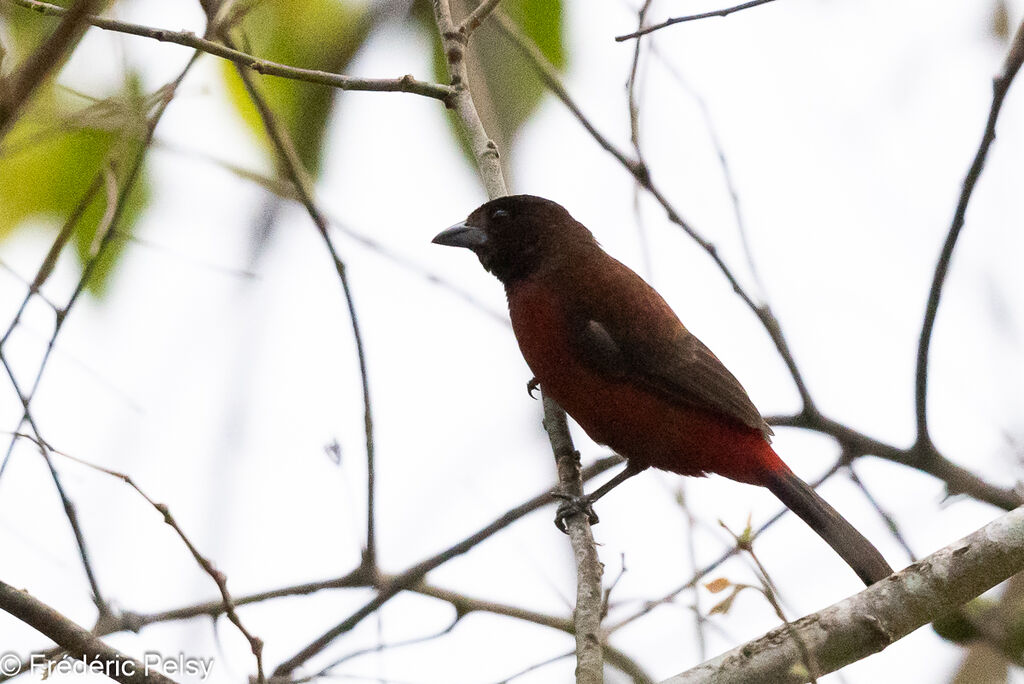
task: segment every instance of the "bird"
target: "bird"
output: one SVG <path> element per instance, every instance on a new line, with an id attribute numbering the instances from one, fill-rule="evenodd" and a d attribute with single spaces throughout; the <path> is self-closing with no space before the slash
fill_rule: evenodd
<path id="1" fill-rule="evenodd" d="M 563 505 L 556 522 L 575 512 L 586 512 L 597 522 L 590 505 L 620 483 L 651 467 L 687 476 L 717 474 L 739 482 L 766 487 L 838 553 L 867 586 L 893 573 L 880 551 L 783 462 L 771 445 L 772 431 L 736 377 L 680 320 L 661 295 L 635 272 L 605 252 L 590 231 L 557 202 L 531 195 L 510 195 L 487 201 L 458 223 L 434 237 L 432 243 L 469 249 L 505 287 L 511 324 L 523 357 L 533 374 L 528 390 L 537 387 L 558 403 L 595 442 L 608 446 L 626 459 L 626 469 L 589 495 Z"/>

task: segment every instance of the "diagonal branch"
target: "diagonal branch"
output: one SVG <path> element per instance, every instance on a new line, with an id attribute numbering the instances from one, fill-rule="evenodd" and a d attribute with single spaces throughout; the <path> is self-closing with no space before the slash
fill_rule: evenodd
<path id="1" fill-rule="evenodd" d="M 84 661 L 121 684 L 174 684 L 172 680 L 146 665 L 106 645 L 96 636 L 52 608 L 33 597 L 26 591 L 20 590 L 0 581 L 0 608 L 53 640 L 67 653 L 73 657 Z"/>
<path id="2" fill-rule="evenodd" d="M 995 127 L 1005 98 L 1014 79 L 1024 62 L 1024 21 L 1018 29 L 1000 74 L 993 80 L 993 91 L 990 109 L 981 142 L 965 178 L 952 222 L 935 268 L 920 335 L 916 364 L 916 378 L 915 399 L 917 419 L 917 444 L 924 446 L 931 444 L 927 420 L 927 391 L 929 350 L 941 296 L 955 246 L 964 224 L 968 205 L 984 166 L 990 148 L 996 137 Z"/>
<path id="3" fill-rule="evenodd" d="M 199 53 L 195 53 L 176 78 L 162 90 L 154 111 L 148 118 L 144 137 L 130 164 L 112 210 L 108 207 L 105 230 L 91 251 L 91 256 L 83 268 L 77 283 L 63 308 L 57 309 L 54 327 L 39 365 L 31 388 L 27 393 L 22 390 L 10 365 L 3 354 L 3 345 L 8 339 L 28 301 L 37 291 L 36 287 L 30 288 L 17 316 L 0 341 L 0 360 L 22 405 L 23 411 L 18 427 L 28 423 L 39 444 L 46 443 L 31 412 L 30 405 L 39 387 L 57 341 L 72 310 L 86 288 L 105 251 L 118 233 L 116 227 L 126 206 L 129 195 L 141 172 L 145 157 L 157 126 L 184 79 L 194 65 Z M 109 609 L 99 592 L 82 532 L 78 523 L 73 503 L 65 493 L 58 474 L 50 462 L 48 453 L 42 449 L 74 534 L 82 563 L 89 579 L 101 618 L 109 614 Z M 63 232 L 72 230 L 101 184 L 105 171 L 100 171 L 79 205 L 70 216 Z M 66 237 L 58 237 L 36 277 L 36 286 L 48 276 L 47 261 L 63 248 Z M 12 436 L 11 444 L 0 467 L 0 475 L 11 453 L 16 436 Z"/>
<path id="4" fill-rule="evenodd" d="M 818 612 L 793 622 L 792 626 L 824 672 L 831 672 L 883 649 L 920 627 L 931 622 L 1024 569 L 1024 510 L 1023 506 L 1003 515 L 977 531 L 857 594 Z M 662 684 L 739 684 L 743 682 L 772 682 L 776 684 L 801 684 L 808 681 L 807 673 L 793 667 L 799 662 L 797 643 L 787 627 L 780 627 L 760 638 L 729 651 L 697 667 L 666 680 Z"/>

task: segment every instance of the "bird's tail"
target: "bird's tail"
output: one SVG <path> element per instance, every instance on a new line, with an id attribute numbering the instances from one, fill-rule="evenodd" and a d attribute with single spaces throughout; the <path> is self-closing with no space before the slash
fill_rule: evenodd
<path id="1" fill-rule="evenodd" d="M 892 574 L 892 569 L 877 549 L 831 506 L 825 501 L 806 483 L 787 468 L 769 470 L 762 483 L 791 510 L 803 520 L 846 561 L 867 586 Z"/>

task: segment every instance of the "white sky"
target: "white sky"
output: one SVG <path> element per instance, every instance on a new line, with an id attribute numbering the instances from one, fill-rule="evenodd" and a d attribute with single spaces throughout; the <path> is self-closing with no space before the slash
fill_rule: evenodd
<path id="1" fill-rule="evenodd" d="M 130 474 L 152 497 L 167 504 L 191 538 L 227 575 L 234 595 L 344 574 L 358 562 L 365 506 L 361 403 L 353 345 L 337 279 L 307 215 L 287 206 L 255 279 L 243 278 L 251 224 L 267 200 L 262 190 L 208 162 L 203 154 L 265 172 L 271 166 L 226 108 L 215 59 L 206 57 L 190 77 L 160 126 L 149 166 L 155 197 L 137 232 L 154 246 L 130 245 L 106 302 L 82 301 L 71 316 L 33 407 L 44 436 L 59 449 Z M 913 361 L 927 288 L 965 173 L 978 143 L 1004 47 L 989 35 L 990 2 L 782 0 L 765 8 L 666 30 L 656 37 L 659 52 L 705 100 L 733 173 L 760 276 L 814 395 L 825 413 L 882 440 L 905 446 L 913 437 Z M 529 373 L 506 326 L 341 234 L 335 235 L 350 272 L 367 346 L 377 429 L 380 555 L 384 569 L 397 572 L 460 539 L 555 481 L 537 403 L 524 390 Z M 1024 85 L 1012 89 L 953 264 L 932 347 L 930 418 L 936 444 L 952 459 L 1004 487 L 1019 478 L 1024 376 L 1021 255 L 1024 251 Z M 485 199 L 474 175 L 453 146 L 438 103 L 410 95 L 348 93 L 334 122 L 318 197 L 329 214 L 426 269 L 444 274 L 503 316 L 503 293 L 468 253 L 434 247 L 428 240 Z M 728 545 L 717 519 L 736 529 L 771 516 L 779 506 L 770 493 L 717 478 L 697 481 L 647 472 L 600 502 L 596 533 L 609 582 L 628 567 L 612 596 L 620 615 L 691 577 L 686 524 L 674 500 L 680 484 L 699 519 L 696 556 L 703 565 Z M 121 483 L 58 460 L 87 535 L 102 588 L 119 607 L 146 613 L 215 597 L 215 588 L 156 513 Z M 696 333 L 735 371 L 765 415 L 795 410 L 798 397 L 767 336 L 700 250 L 643 197 L 639 211 L 653 257 L 649 278 Z M 512 189 L 555 198 L 592 229 L 608 251 L 640 271 L 644 265 L 630 179 L 550 96 L 510 152 Z M 752 288 L 717 158 L 693 96 L 653 58 L 643 88 L 643 139 L 656 182 Z M 44 467 L 29 443 L 21 444 L 0 484 L 1 577 L 87 625 L 96 617 L 68 528 Z M 341 672 L 416 684 L 493 682 L 572 647 L 568 635 L 481 613 L 467 618 L 445 639 L 352 660 Z M 567 540 L 553 528 L 549 507 L 428 576 L 438 586 L 565 616 L 575 584 Z M 636 24 L 632 2 L 571 2 L 568 11 L 569 90 L 598 127 L 621 146 L 629 143 L 624 87 L 632 51 L 611 39 Z M 867 458 L 856 471 L 898 522 L 919 557 L 987 523 L 999 511 L 970 501 L 943 502 L 943 485 L 929 476 Z M 857 578 L 802 523 L 789 515 L 756 544 L 793 617 L 817 610 L 858 590 Z M 264 639 L 269 670 L 367 600 L 368 591 L 334 591 L 242 610 L 243 621 Z M 61 80 L 99 95 L 125 62 L 142 67 L 152 88 L 177 73 L 190 53 L 184 48 L 92 31 Z M 239 681 L 253 665 L 234 627 L 199 620 L 113 636 L 109 643 L 137 655 L 148 649 L 217 658 L 213 682 Z M 616 635 L 613 642 L 659 680 L 699 663 L 688 594 Z M 927 628 L 821 682 L 946 682 L 960 656 Z M 452 618 L 449 605 L 404 595 L 331 648 L 318 664 L 370 645 L 436 632 Z M 349 72 L 369 76 L 430 75 L 424 37 L 392 25 L 377 33 Z M 763 633 L 778 622 L 768 604 L 749 592 L 707 629 L 708 657 Z M 841 475 L 820 489 L 899 568 L 910 562 L 855 487 Z M 777 451 L 807 480 L 826 470 L 837 454 L 829 439 L 778 429 Z M 199 13 L 186 4 L 139 0 L 116 9 L 118 16 L 150 25 L 201 30 Z M 37 302 L 7 350 L 20 372 L 31 378 L 53 317 Z M 33 229 L 3 244 L 0 258 L 29 278 L 50 245 L 51 231 Z M 0 650 L 28 651 L 46 642 L 10 617 L 0 615 Z M 9 321 L 25 290 L 15 278 L 0 270 L 0 320 Z M 524 684 L 569 681 L 573 664 L 567 660 L 516 680 Z M 1 430 L 14 426 L 21 410 L 7 388 L 0 390 Z M 46 292 L 63 300 L 78 274 L 65 262 Z M 747 562 L 735 559 L 710 576 L 752 581 Z M 657 2 L 652 17 L 702 10 L 704 5 Z M 585 462 L 606 453 L 576 431 Z M 336 439 L 344 460 L 336 467 L 322 449 Z M 1024 4 L 1010 3 L 1011 25 L 1019 24 Z M 701 589 L 703 609 L 718 600 Z"/>

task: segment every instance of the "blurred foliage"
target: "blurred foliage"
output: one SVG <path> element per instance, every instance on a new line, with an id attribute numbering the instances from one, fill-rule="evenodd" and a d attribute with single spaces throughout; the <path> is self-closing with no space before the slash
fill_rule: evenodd
<path id="1" fill-rule="evenodd" d="M 365 42 L 373 25 L 373 15 L 365 4 L 330 0 L 263 0 L 249 5 L 233 32 L 241 49 L 260 58 L 293 66 L 337 73 L 342 72 Z M 321 167 L 323 144 L 334 98 L 340 91 L 324 86 L 268 76 L 258 80 L 269 104 L 289 133 L 307 170 L 316 177 Z M 270 144 L 258 112 L 249 97 L 233 63 L 224 61 L 222 67 L 231 101 L 249 128 L 269 150 Z"/>
<path id="2" fill-rule="evenodd" d="M 932 626 L 937 634 L 947 640 L 961 645 L 969 643 L 981 636 L 978 624 L 985 615 L 991 611 L 995 603 L 989 599 L 979 598 L 969 602 L 957 610 L 935 621 Z"/>
<path id="3" fill-rule="evenodd" d="M 152 98 L 145 98 L 134 75 L 129 74 L 117 93 L 100 101 L 55 85 L 53 79 L 42 85 L 0 147 L 0 240 L 31 220 L 44 221 L 58 230 L 83 202 L 85 208 L 71 235 L 80 262 L 85 265 L 98 245 L 97 232 L 111 217 L 114 201 L 141 148 Z M 305 68 L 342 73 L 366 42 L 377 18 L 369 3 L 352 0 L 242 0 L 233 7 L 238 20 L 231 31 L 240 48 L 261 58 Z M 474 98 L 489 133 L 505 155 L 519 130 L 540 103 L 545 89 L 524 60 L 486 21 L 471 39 L 466 58 L 474 84 Z M 307 169 L 316 176 L 322 167 L 322 151 L 337 89 L 272 77 L 260 77 L 263 92 L 292 137 Z M 564 68 L 563 9 L 561 0 L 506 0 L 501 7 L 557 68 Z M 6 3 L 0 3 L 0 72 L 9 74 L 49 35 L 58 20 Z M 111 241 L 96 262 L 88 287 L 94 294 L 101 294 L 150 193 L 145 178 L 140 177 L 127 198 Z M 232 63 L 221 63 L 230 99 L 246 126 L 270 149 L 263 125 Z M 427 30 L 433 42 L 435 71 L 439 80 L 447 82 L 447 72 L 429 2 L 419 0 L 408 20 Z M 469 0 L 453 0 L 456 19 L 464 18 L 476 3 Z M 472 162 L 467 142 L 452 118 L 456 140 Z M 101 173 L 105 177 L 91 197 L 83 197 Z"/>
<path id="4" fill-rule="evenodd" d="M 986 684 L 998 682 L 1005 682 L 1009 665 L 1021 666 L 1024 661 L 1024 574 L 1018 574 L 1011 578 L 998 599 L 984 597 L 973 600 L 933 624 L 934 631 L 947 640 L 966 648 L 966 657 L 953 681 L 959 684 Z"/>
<path id="5" fill-rule="evenodd" d="M 106 169 L 118 192 L 144 141 L 149 106 L 134 74 L 128 74 L 120 92 L 99 101 L 57 86 L 52 78 L 39 88 L 15 125 L 0 143 L 0 239 L 4 239 L 29 219 L 44 220 L 57 229 L 75 212 L 97 175 Z M 56 21 L 8 4 L 0 7 L 5 39 L 4 73 L 11 73 L 51 31 Z M 79 260 L 84 266 L 95 247 L 97 231 L 105 217 L 109 220 L 114 206 L 108 206 L 107 186 L 102 184 L 88 202 L 72 234 Z M 125 243 L 123 239 L 114 239 L 97 261 L 87 287 L 96 295 L 102 294 Z M 129 235 L 149 196 L 144 178 L 140 177 L 129 195 L 116 229 L 119 234 Z"/>
<path id="6" fill-rule="evenodd" d="M 518 131 L 537 108 L 546 89 L 522 55 L 486 20 L 473 34 L 467 47 L 466 61 L 473 90 L 473 98 L 486 130 L 505 159 Z M 507 0 L 498 6 L 534 42 L 552 65 L 561 70 L 565 68 L 563 5 L 560 0 Z M 444 83 L 450 82 L 447 67 L 430 2 L 426 0 L 419 0 L 414 9 L 414 16 L 431 37 L 433 45 L 434 79 Z M 475 170 L 476 164 L 470 145 L 454 114 L 449 111 L 449 122 L 468 162 Z M 451 4 L 457 23 L 479 3 L 471 0 L 453 0 Z"/>

